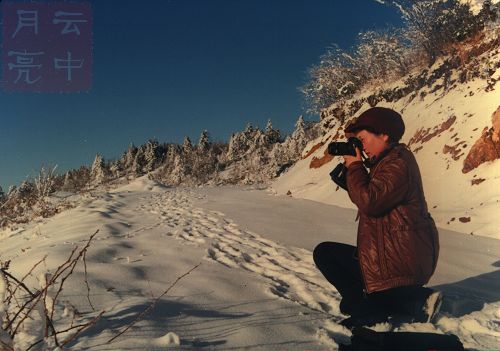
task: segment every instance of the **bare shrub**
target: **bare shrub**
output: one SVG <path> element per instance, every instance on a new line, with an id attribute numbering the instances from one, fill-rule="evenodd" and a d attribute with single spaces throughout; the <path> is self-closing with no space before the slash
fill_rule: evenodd
<path id="1" fill-rule="evenodd" d="M 28 283 L 29 278 L 35 278 L 34 271 L 47 260 L 47 255 L 36 263 L 30 269 L 23 277 L 19 278 L 10 272 L 11 261 L 0 262 L 0 346 L 6 350 L 13 351 L 28 351 L 37 348 L 47 349 L 58 348 L 62 349 L 78 338 L 87 329 L 97 324 L 106 312 L 105 310 L 97 311 L 90 298 L 91 289 L 88 278 L 86 255 L 93 240 L 100 230 L 92 234 L 81 249 L 77 246 L 70 252 L 69 257 L 52 272 L 45 272 L 37 277 L 35 285 Z M 83 266 L 84 282 L 87 292 L 86 297 L 89 305 L 94 313 L 94 317 L 84 319 L 76 309 L 68 302 L 59 303 L 65 284 L 72 276 L 78 265 Z M 200 262 L 185 273 L 178 277 L 158 296 L 152 300 L 150 304 L 129 323 L 123 326 L 106 344 L 109 344 L 132 328 L 135 324 L 144 319 L 156 306 L 160 300 L 170 292 L 176 285 L 181 280 L 199 267 Z M 56 307 L 64 305 L 63 318 L 57 316 Z M 73 309 L 73 313 L 65 314 L 68 308 Z"/>
<path id="2" fill-rule="evenodd" d="M 367 86 L 371 87 L 399 79 L 411 73 L 414 69 L 432 65 L 437 58 L 455 53 L 457 45 L 475 36 L 484 28 L 485 18 L 491 21 L 493 10 L 476 16 L 472 12 L 469 4 L 454 0 L 396 0 L 389 3 L 399 9 L 405 22 L 404 28 L 361 32 L 356 46 L 349 50 L 342 50 L 337 45 L 327 49 L 327 52 L 320 57 L 320 62 L 309 69 L 307 82 L 300 88 L 305 100 L 308 113 L 319 113 L 333 104 L 342 106 L 358 92 Z M 336 118 L 343 122 L 344 114 L 339 114 Z"/>
<path id="3" fill-rule="evenodd" d="M 399 8 L 406 23 L 406 32 L 408 37 L 411 41 L 414 48 L 423 50 L 426 53 L 429 65 L 432 65 L 438 57 L 447 54 L 446 49 L 452 44 L 460 42 L 472 36 L 482 29 L 482 24 L 478 17 L 474 16 L 469 4 L 461 2 L 458 0 L 397 0 L 393 2 Z"/>
<path id="4" fill-rule="evenodd" d="M 56 179 L 56 174 L 57 164 L 56 166 L 50 167 L 42 166 L 39 171 L 38 175 L 34 179 L 34 184 L 36 192 L 36 196 L 38 201 L 43 201 L 47 197 L 54 191 L 54 187 Z"/>
<path id="5" fill-rule="evenodd" d="M 368 31 L 360 33 L 358 37 L 358 42 L 355 53 L 356 55 L 356 64 L 361 73 L 360 75 L 365 77 L 368 81 L 382 81 L 386 82 L 389 79 L 396 79 L 408 74 L 415 65 L 414 59 L 415 55 L 411 48 L 411 44 L 405 36 L 405 31 L 393 28 L 382 31 Z"/>
<path id="6" fill-rule="evenodd" d="M 342 49 L 339 46 L 335 45 L 328 49 L 326 53 L 321 56 L 319 64 L 313 66 L 309 69 L 308 74 L 309 79 L 305 85 L 300 88 L 307 102 L 307 111 L 311 113 L 315 113 L 337 101 L 350 98 L 358 91 L 363 84 L 364 78 L 358 68 L 358 63 L 357 58 Z"/>
<path id="7" fill-rule="evenodd" d="M 62 321 L 55 316 L 55 310 L 65 283 L 72 275 L 76 267 L 80 263 L 84 264 L 85 282 L 87 289 L 87 298 L 91 307 L 95 310 L 90 300 L 90 288 L 88 284 L 86 264 L 86 253 L 93 239 L 98 234 L 97 230 L 88 240 L 83 248 L 75 247 L 71 252 L 67 260 L 55 269 L 54 273 L 44 273 L 38 277 L 38 287 L 29 287 L 26 281 L 40 264 L 45 261 L 46 257 L 38 262 L 20 279 L 9 272 L 11 261 L 2 262 L 0 272 L 2 286 L 0 290 L 2 327 L 4 339 L 1 343 L 10 350 L 29 350 L 43 343 L 47 346 L 63 347 L 73 340 L 86 329 L 97 322 L 104 313 L 104 310 L 91 320 L 83 321 L 75 321 L 75 315 L 71 321 Z M 31 335 L 23 335 L 31 329 L 38 329 Z M 34 337 L 38 337 L 38 340 L 30 341 Z"/>

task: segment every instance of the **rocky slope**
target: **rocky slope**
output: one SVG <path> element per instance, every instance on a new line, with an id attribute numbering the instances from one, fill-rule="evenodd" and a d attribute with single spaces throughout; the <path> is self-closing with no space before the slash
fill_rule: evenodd
<path id="1" fill-rule="evenodd" d="M 348 103 L 341 106 L 333 105 L 322 113 L 321 119 L 324 135 L 310 142 L 303 152 L 301 161 L 274 182 L 273 187 L 277 193 L 319 201 L 344 207 L 353 207 L 345 191 L 336 187 L 329 177 L 329 173 L 341 159 L 329 156 L 326 151 L 329 142 L 344 139 L 343 127 L 354 117 L 371 106 L 381 106 L 393 108 L 402 114 L 406 125 L 406 131 L 402 140 L 415 154 L 421 169 L 427 201 L 432 214 L 440 227 L 474 235 L 481 235 L 500 238 L 500 218 L 498 214 L 500 199 L 500 87 L 497 83 L 500 78 L 500 41 L 496 35 L 489 38 L 484 37 L 464 48 L 455 56 L 442 59 L 430 67 L 389 85 L 372 89 L 356 96 Z"/>

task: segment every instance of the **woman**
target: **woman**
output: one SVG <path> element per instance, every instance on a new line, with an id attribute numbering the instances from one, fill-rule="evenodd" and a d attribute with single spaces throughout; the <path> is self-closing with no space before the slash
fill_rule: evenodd
<path id="1" fill-rule="evenodd" d="M 357 156 L 344 156 L 347 173 L 347 186 L 349 197 L 358 208 L 359 222 L 356 247 L 339 243 L 326 242 L 318 245 L 314 251 L 314 261 L 327 280 L 336 287 L 342 297 L 340 308 L 341 312 L 352 316 L 341 323 L 348 327 L 374 324 L 399 315 L 411 316 L 411 320 L 417 322 L 429 322 L 439 310 L 442 294 L 422 286 L 428 282 L 436 267 L 439 250 L 438 233 L 434 222 L 427 209 L 420 172 L 415 158 L 405 145 L 398 143 L 405 131 L 404 123 L 398 112 L 386 108 L 374 107 L 362 113 L 357 120 L 346 128 L 346 133 L 353 133 L 363 143 L 363 150 L 369 158 L 368 163 L 362 161 L 361 150 L 357 149 Z M 369 173 L 365 166 L 371 168 Z"/>

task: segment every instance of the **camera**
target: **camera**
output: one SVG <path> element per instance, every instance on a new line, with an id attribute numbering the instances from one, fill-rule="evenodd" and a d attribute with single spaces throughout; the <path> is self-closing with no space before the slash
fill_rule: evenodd
<path id="1" fill-rule="evenodd" d="M 328 153 L 333 156 L 340 156 L 349 155 L 356 156 L 356 148 L 359 148 L 362 152 L 363 148 L 362 142 L 358 138 L 354 137 L 350 137 L 347 142 L 333 142 L 328 145 Z M 347 180 L 346 178 L 347 168 L 340 162 L 330 174 L 331 179 L 340 187 L 347 191 Z"/>
<path id="2" fill-rule="evenodd" d="M 347 142 L 333 142 L 328 145 L 328 153 L 333 156 L 338 156 L 349 155 L 356 156 L 356 148 L 359 148 L 362 152 L 363 148 L 362 142 L 358 138 L 354 137 L 350 137 Z"/>

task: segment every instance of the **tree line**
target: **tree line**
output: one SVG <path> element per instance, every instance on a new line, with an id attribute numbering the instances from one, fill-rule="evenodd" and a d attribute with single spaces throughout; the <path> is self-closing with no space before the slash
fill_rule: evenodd
<path id="1" fill-rule="evenodd" d="M 122 184 L 141 176 L 147 175 L 151 178 L 169 186 L 195 186 L 205 184 L 217 185 L 230 184 L 245 184 L 264 183 L 280 174 L 298 160 L 307 142 L 319 135 L 319 123 L 305 121 L 302 116 L 297 120 L 293 133 L 285 137 L 279 130 L 274 128 L 270 119 L 264 130 L 248 124 L 243 131 L 232 134 L 228 142 L 213 142 L 207 130 L 202 131 L 197 143 L 193 144 L 189 137 L 185 137 L 182 144 L 170 143 L 160 143 L 156 140 L 152 139 L 139 146 L 131 144 L 119 158 L 107 160 L 100 154 L 96 155 L 94 160 L 90 166 L 84 165 L 61 174 L 56 173 L 56 167 L 42 167 L 38 175 L 28 178 L 18 186 L 13 186 L 5 193 L 0 186 L 0 228 L 16 223 L 28 222 L 37 216 L 49 217 L 65 208 L 68 204 L 54 204 L 50 196 L 57 192 L 76 194 L 86 193 L 103 186 L 112 186 Z"/>

